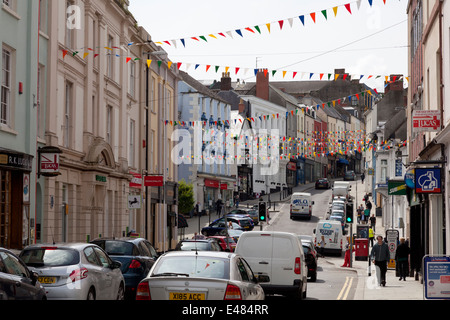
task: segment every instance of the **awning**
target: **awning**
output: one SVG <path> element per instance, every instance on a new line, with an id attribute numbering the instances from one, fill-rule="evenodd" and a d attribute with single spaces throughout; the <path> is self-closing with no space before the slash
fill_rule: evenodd
<path id="1" fill-rule="evenodd" d="M 340 163 L 348 165 L 349 163 L 349 161 L 345 159 L 339 158 L 338 161 L 338 163 Z"/>

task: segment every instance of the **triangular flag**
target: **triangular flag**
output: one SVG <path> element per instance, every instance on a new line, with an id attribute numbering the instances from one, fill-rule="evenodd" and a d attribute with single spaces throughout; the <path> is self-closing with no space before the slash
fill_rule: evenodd
<path id="1" fill-rule="evenodd" d="M 259 26 L 256 26 L 254 27 L 258 32 L 260 35 L 261 33 Z"/>
<path id="2" fill-rule="evenodd" d="M 357 9 L 359 10 L 360 9 L 361 1 L 362 0 L 357 0 Z"/>
<path id="3" fill-rule="evenodd" d="M 131 60 L 133 59 L 131 57 L 127 57 L 126 59 L 126 63 L 127 63 Z"/>
<path id="4" fill-rule="evenodd" d="M 235 70 L 235 74 L 237 74 L 238 73 L 240 68 L 238 67 L 236 67 Z"/>
<path id="5" fill-rule="evenodd" d="M 162 61 L 159 61 L 157 62 L 159 67 L 161 67 Z"/>
<path id="6" fill-rule="evenodd" d="M 216 74 L 219 68 L 219 66 L 215 66 L 215 70 Z"/>
<path id="7" fill-rule="evenodd" d="M 274 76 L 277 71 L 275 70 L 273 70 L 272 73 L 272 78 Z"/>
<path id="8" fill-rule="evenodd" d="M 172 64 L 172 62 L 170 61 L 168 61 L 168 69 L 170 69 Z"/>
<path id="9" fill-rule="evenodd" d="M 268 30 L 269 34 L 270 32 L 270 23 L 267 23 L 266 26 Z"/>
<path id="10" fill-rule="evenodd" d="M 347 9 L 350 14 L 352 14 L 351 10 L 350 3 L 346 4 L 345 5 L 346 10 Z"/>
<path id="11" fill-rule="evenodd" d="M 290 25 L 291 29 L 293 25 L 293 18 L 289 18 L 288 21 Z"/>
<path id="12" fill-rule="evenodd" d="M 321 11 L 327 21 L 327 10 L 326 9 Z"/>
<path id="13" fill-rule="evenodd" d="M 372 0 L 368 0 L 369 3 L 372 8 Z"/>
<path id="14" fill-rule="evenodd" d="M 207 73 L 210 67 L 210 65 L 207 65 L 206 67 L 206 71 Z"/>
<path id="15" fill-rule="evenodd" d="M 185 48 L 185 40 L 184 39 L 180 39 L 180 40 L 182 43 Z"/>
<path id="16" fill-rule="evenodd" d="M 336 18 L 337 15 L 338 7 L 336 6 L 337 7 L 333 7 L 333 11 Z"/>
<path id="17" fill-rule="evenodd" d="M 284 23 L 284 22 L 285 21 L 282 20 L 278 21 L 280 28 L 281 31 Z"/>
<path id="18" fill-rule="evenodd" d="M 303 25 L 305 25 L 304 19 L 304 15 L 300 15 L 302 16 L 299 16 L 299 18 Z"/>
<path id="19" fill-rule="evenodd" d="M 225 32 L 232 38 L 233 38 L 232 32 L 230 31 Z"/>
<path id="20" fill-rule="evenodd" d="M 209 36 L 215 39 L 217 39 L 217 37 L 215 35 L 211 34 Z"/>
<path id="21" fill-rule="evenodd" d="M 322 72 L 320 75 L 320 79 L 321 81 L 324 74 Z"/>
<path id="22" fill-rule="evenodd" d="M 240 29 L 235 30 L 236 32 L 237 33 L 242 37 L 243 37 L 242 33 Z"/>
<path id="23" fill-rule="evenodd" d="M 179 62 L 177 64 L 177 69 L 179 70 L 182 64 L 183 63 Z"/>
<path id="24" fill-rule="evenodd" d="M 295 77 L 297 73 L 298 72 L 293 72 L 293 78 L 295 78 Z"/>
<path id="25" fill-rule="evenodd" d="M 63 60 L 68 53 L 68 50 L 62 50 L 63 54 Z"/>
<path id="26" fill-rule="evenodd" d="M 248 27 L 244 29 L 253 33 L 256 33 L 253 31 L 254 30 L 249 27 Z"/>
<path id="27" fill-rule="evenodd" d="M 85 52 L 83 56 L 83 60 L 84 59 L 89 55 L 89 52 Z M 131 59 L 131 58 L 130 57 L 130 59 Z M 127 62 L 128 62 L 128 61 L 127 60 Z"/>
<path id="28" fill-rule="evenodd" d="M 285 77 L 286 73 L 286 71 L 283 71 L 283 79 Z"/>
<path id="29" fill-rule="evenodd" d="M 315 19 L 315 13 L 313 12 L 314 13 L 310 13 L 310 15 L 314 23 L 316 22 Z"/>
<path id="30" fill-rule="evenodd" d="M 205 36 L 200 36 L 200 38 L 206 42 L 207 42 L 207 40 Z"/>
<path id="31" fill-rule="evenodd" d="M 100 55 L 98 54 L 94 54 L 94 58 L 95 58 Z"/>
<path id="32" fill-rule="evenodd" d="M 197 41 L 198 41 L 200 40 L 196 37 L 191 37 L 191 39 L 193 39 Z"/>

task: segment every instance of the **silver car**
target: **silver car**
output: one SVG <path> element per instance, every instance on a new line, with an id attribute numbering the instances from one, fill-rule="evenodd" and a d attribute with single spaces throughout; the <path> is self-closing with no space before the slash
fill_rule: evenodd
<path id="1" fill-rule="evenodd" d="M 247 262 L 239 255 L 233 253 L 206 251 L 173 251 L 162 255 L 153 266 L 148 275 L 138 286 L 136 300 L 263 300 L 265 295 L 263 290 Z M 260 282 L 269 282 L 268 275 L 260 275 L 258 278 Z"/>
<path id="2" fill-rule="evenodd" d="M 52 244 L 46 245 L 42 244 L 29 246 L 20 252 L 20 257 L 30 269 L 36 272 L 39 276 L 38 280 L 45 288 L 48 299 L 63 300 L 124 300 L 124 279 L 120 269 L 120 262 L 112 261 L 105 251 L 95 244 L 83 243 L 73 244 Z"/>

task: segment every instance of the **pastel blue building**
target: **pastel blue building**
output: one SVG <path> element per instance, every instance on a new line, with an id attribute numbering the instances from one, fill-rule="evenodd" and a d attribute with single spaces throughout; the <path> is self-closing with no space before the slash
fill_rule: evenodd
<path id="1" fill-rule="evenodd" d="M 0 15 L 0 38 L 1 52 L 0 67 L 1 71 L 0 78 L 1 91 L 0 100 L 0 246 L 15 249 L 20 249 L 27 245 L 35 242 L 40 233 L 39 223 L 36 219 L 36 212 L 43 210 L 42 201 L 44 178 L 38 179 L 37 172 L 37 150 L 45 144 L 46 77 L 47 53 L 47 0 L 38 1 L 30 0 L 2 0 Z"/>
<path id="2" fill-rule="evenodd" d="M 184 160 L 178 167 L 178 177 L 193 185 L 196 203 L 200 204 L 202 210 L 216 210 L 216 204 L 219 199 L 228 206 L 233 198 L 233 192 L 235 187 L 236 177 L 232 175 L 232 164 L 227 164 L 227 146 L 228 130 L 230 126 L 231 112 L 230 104 L 205 86 L 184 72 L 180 72 L 181 80 L 178 85 L 178 110 L 177 129 L 186 131 L 183 135 L 190 143 L 190 153 L 178 155 Z"/>

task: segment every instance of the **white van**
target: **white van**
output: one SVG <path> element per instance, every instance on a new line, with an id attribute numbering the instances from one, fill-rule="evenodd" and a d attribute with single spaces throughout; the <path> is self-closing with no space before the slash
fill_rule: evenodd
<path id="1" fill-rule="evenodd" d="M 292 219 L 296 217 L 306 217 L 311 220 L 312 214 L 312 206 L 314 205 L 314 201 L 312 201 L 312 197 L 311 193 L 294 193 L 291 195 L 290 214 L 290 218 Z"/>
<path id="2" fill-rule="evenodd" d="M 341 255 L 343 247 L 343 231 L 341 222 L 332 220 L 320 220 L 317 225 L 316 229 L 313 230 L 314 236 L 314 245 L 320 249 L 319 243 L 321 242 L 321 237 L 324 236 L 325 245 L 323 246 L 324 252 L 332 252 Z"/>
<path id="3" fill-rule="evenodd" d="M 272 231 L 249 231 L 243 233 L 239 238 L 235 251 L 247 261 L 255 274 L 267 274 L 271 281 L 267 283 L 261 283 L 266 295 L 278 294 L 302 299 L 306 297 L 307 287 L 307 274 L 308 270 L 305 262 L 303 248 L 301 241 L 298 236 L 292 233 Z"/>

